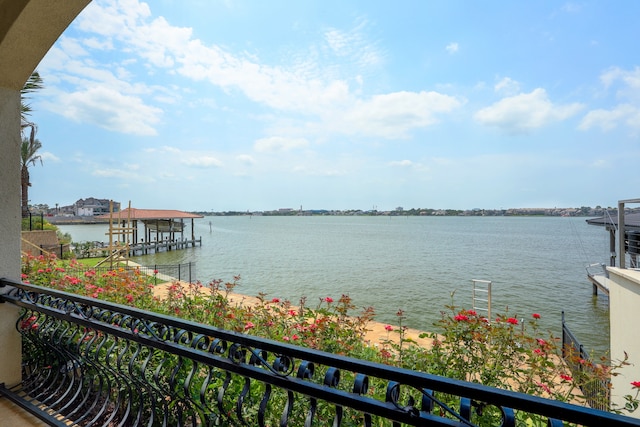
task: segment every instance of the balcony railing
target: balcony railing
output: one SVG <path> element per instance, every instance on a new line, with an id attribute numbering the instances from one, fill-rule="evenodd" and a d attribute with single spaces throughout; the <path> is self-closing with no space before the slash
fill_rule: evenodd
<path id="1" fill-rule="evenodd" d="M 560 426 L 565 422 L 593 426 L 640 426 L 640 420 L 598 410 L 332 354 L 237 333 L 108 302 L 8 280 L 0 279 L 0 286 L 11 286 L 10 291 L 0 296 L 0 301 L 23 307 L 15 326 L 23 337 L 23 382 L 10 390 L 0 386 L 0 392 L 27 407 L 35 408 L 58 422 L 87 426 L 190 425 L 197 426 L 326 426 L 402 426 L 460 426 L 489 425 L 514 426 L 526 414 L 537 414 L 547 425 Z"/>

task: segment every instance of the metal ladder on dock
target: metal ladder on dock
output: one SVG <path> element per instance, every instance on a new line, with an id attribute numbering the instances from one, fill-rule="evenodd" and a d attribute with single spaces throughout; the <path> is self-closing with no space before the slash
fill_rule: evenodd
<path id="1" fill-rule="evenodd" d="M 492 282 L 485 280 L 472 279 L 472 309 L 478 313 L 482 312 L 486 314 L 487 319 L 491 320 L 491 290 Z"/>

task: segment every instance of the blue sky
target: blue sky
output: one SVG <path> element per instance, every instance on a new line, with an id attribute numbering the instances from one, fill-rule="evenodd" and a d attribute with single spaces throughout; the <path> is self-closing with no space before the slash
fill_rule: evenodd
<path id="1" fill-rule="evenodd" d="M 287 207 L 308 209 L 483 208 L 614 206 L 619 199 L 633 198 L 640 182 L 640 58 L 638 54 L 640 1 L 588 1 L 564 3 L 555 1 L 342 1 L 94 0 L 55 44 L 38 67 L 46 87 L 31 98 L 44 164 L 31 167 L 30 202 L 65 205 L 87 197 L 109 198 L 139 208 L 194 210 L 267 210 Z"/>

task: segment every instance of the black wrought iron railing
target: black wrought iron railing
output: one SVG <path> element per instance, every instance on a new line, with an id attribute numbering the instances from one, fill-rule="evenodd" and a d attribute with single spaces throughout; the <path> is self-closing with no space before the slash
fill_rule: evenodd
<path id="1" fill-rule="evenodd" d="M 23 337 L 24 370 L 22 384 L 9 390 L 0 387 L 0 392 L 37 407 L 76 425 L 119 426 L 157 425 L 230 426 L 426 426 L 517 425 L 527 416 L 539 417 L 544 425 L 559 426 L 564 422 L 596 426 L 640 426 L 640 420 L 598 410 L 332 354 L 246 335 L 102 301 L 0 278 L 0 286 L 11 286 L 10 291 L 0 296 L 0 301 L 22 307 L 22 313 L 15 326 Z"/>

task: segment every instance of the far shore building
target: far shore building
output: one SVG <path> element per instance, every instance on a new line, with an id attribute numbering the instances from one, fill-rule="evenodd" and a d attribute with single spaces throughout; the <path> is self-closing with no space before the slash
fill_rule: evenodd
<path id="1" fill-rule="evenodd" d="M 108 214 L 112 211 L 115 212 L 120 212 L 120 203 L 105 199 L 99 199 L 91 197 L 86 199 L 80 199 L 73 205 L 75 208 L 75 215 L 80 216 L 96 216 Z"/>

